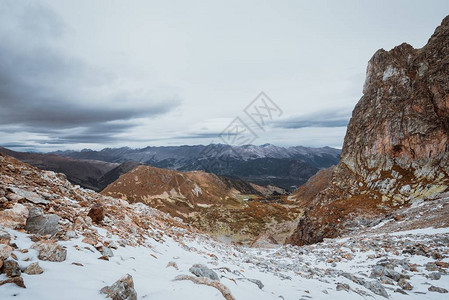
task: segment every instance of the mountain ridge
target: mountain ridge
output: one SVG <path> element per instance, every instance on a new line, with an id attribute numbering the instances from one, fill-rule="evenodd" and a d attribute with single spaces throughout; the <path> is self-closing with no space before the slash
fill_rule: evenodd
<path id="1" fill-rule="evenodd" d="M 184 171 L 203 170 L 215 174 L 241 178 L 259 185 L 274 185 L 290 190 L 304 183 L 319 170 L 337 164 L 341 150 L 329 147 L 313 148 L 299 146 L 287 148 L 266 144 L 260 146 L 250 145 L 235 147 L 223 144 L 210 144 L 212 145 L 174 146 L 152 146 L 134 149 L 128 147 L 114 148 L 105 148 L 99 151 L 87 149 L 80 151 L 58 151 L 53 153 L 64 156 L 79 159 L 92 159 L 118 163 L 131 160 L 156 167 Z"/>

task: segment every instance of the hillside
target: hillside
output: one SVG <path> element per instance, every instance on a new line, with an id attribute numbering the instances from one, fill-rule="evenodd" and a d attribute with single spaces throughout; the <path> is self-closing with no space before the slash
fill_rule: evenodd
<path id="1" fill-rule="evenodd" d="M 0 147 L 0 153 L 14 157 L 24 162 L 32 165 L 43 170 L 49 170 L 65 174 L 71 183 L 100 192 L 106 185 L 113 181 L 113 180 L 102 186 L 97 182 L 104 176 L 108 177 L 107 173 L 120 166 L 118 163 L 113 163 L 97 160 L 73 159 L 73 158 L 52 154 L 18 152 Z M 114 180 L 118 178 L 117 176 Z"/>
<path id="2" fill-rule="evenodd" d="M 244 181 L 201 171 L 182 172 L 141 165 L 121 176 L 114 182 L 105 188 L 101 193 L 105 195 L 123 199 L 131 203 L 140 202 L 169 214 L 174 217 L 178 217 L 200 229 L 216 236 L 248 243 L 258 236 L 267 232 L 276 236 L 278 242 L 283 243 L 286 237 L 291 234 L 295 221 L 301 212 L 295 205 L 290 205 L 283 202 L 285 191 L 279 188 L 258 186 L 254 184 L 249 184 Z"/>

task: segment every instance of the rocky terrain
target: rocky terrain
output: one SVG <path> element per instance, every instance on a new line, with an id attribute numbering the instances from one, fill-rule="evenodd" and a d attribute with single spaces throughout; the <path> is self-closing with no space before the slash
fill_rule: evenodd
<path id="1" fill-rule="evenodd" d="M 378 50 L 368 63 L 366 79 L 363 89 L 364 94 L 354 109 L 346 134 L 340 162 L 333 170 L 326 172 L 332 176 L 323 176 L 317 184 L 317 178 L 312 179 L 303 187 L 292 195 L 292 199 L 309 205 L 304 217 L 299 221 L 297 229 L 290 239 L 291 243 L 299 245 L 318 242 L 327 237 L 334 237 L 358 228 L 362 224 L 369 224 L 377 219 L 418 202 L 444 198 L 441 194 L 448 191 L 449 179 L 449 82 L 449 17 L 446 17 L 423 48 L 417 50 L 405 43 L 389 51 Z M 316 190 L 317 185 L 323 189 Z"/>
<path id="2" fill-rule="evenodd" d="M 119 148 L 108 148 L 98 151 L 87 149 L 80 151 L 58 151 L 54 154 L 79 159 L 90 159 L 118 163 L 122 163 L 130 160 L 161 168 L 185 171 L 202 170 L 220 175 L 236 177 L 261 185 L 270 185 L 279 186 L 289 191 L 306 182 L 309 177 L 315 174 L 318 170 L 329 167 L 338 163 L 340 150 L 328 147 L 318 148 L 310 148 L 301 146 L 285 148 L 267 144 L 259 146 L 252 145 L 234 146 L 219 144 L 212 144 L 207 146 L 200 145 L 192 146 L 148 147 L 140 149 L 132 149 L 127 147 Z"/>
<path id="3" fill-rule="evenodd" d="M 385 220 L 374 227 L 337 239 L 327 239 L 322 243 L 300 247 L 288 245 L 271 245 L 268 237 L 265 243 L 259 243 L 252 248 L 217 241 L 175 218 L 141 203 L 132 203 L 99 194 L 70 184 L 63 174 L 39 170 L 7 156 L 0 156 L 0 299 L 60 299 L 63 292 L 65 299 L 244 299 L 360 299 L 364 298 L 387 299 L 446 299 L 449 286 L 448 266 L 449 262 L 449 224 L 440 230 L 431 228 L 392 232 L 396 229 L 406 230 L 413 229 L 409 224 L 426 226 L 431 223 L 409 222 L 410 212 L 404 211 L 403 217 L 393 221 Z M 422 219 L 426 221 L 436 209 L 424 202 L 414 208 L 422 212 Z M 441 199 L 439 210 L 447 212 L 447 199 Z M 390 235 L 384 233 L 384 226 L 389 226 Z M 389 223 L 402 224 L 400 228 Z"/>
<path id="4" fill-rule="evenodd" d="M 238 179 L 220 176 L 202 171 L 181 172 L 141 165 L 122 176 L 103 190 L 101 194 L 122 199 L 131 203 L 140 202 L 179 218 L 210 234 L 217 236 L 248 243 L 258 236 L 268 232 L 274 236 L 277 242 L 283 243 L 287 236 L 291 234 L 294 227 L 294 222 L 302 212 L 297 205 L 285 203 L 285 191 L 279 188 L 258 186 Z"/>
<path id="5" fill-rule="evenodd" d="M 113 163 L 98 160 L 80 159 L 75 159 L 54 154 L 42 153 L 36 153 L 18 152 L 0 147 L 0 153 L 14 157 L 24 162 L 32 165 L 43 170 L 49 170 L 65 174 L 70 182 L 98 192 L 105 188 L 109 184 L 118 179 L 120 175 L 125 173 L 131 170 L 140 163 L 134 162 Z"/>

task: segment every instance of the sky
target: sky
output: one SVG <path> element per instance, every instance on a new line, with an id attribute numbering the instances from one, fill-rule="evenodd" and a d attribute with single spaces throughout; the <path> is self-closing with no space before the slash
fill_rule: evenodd
<path id="1" fill-rule="evenodd" d="M 19 151 L 49 151 L 86 148 L 101 149 L 106 147 L 227 143 L 275 144 L 281 146 L 341 147 L 352 109 L 361 97 L 367 62 L 379 48 L 388 50 L 406 41 L 416 48 L 423 47 L 435 29 L 449 12 L 449 1 L 250 1 L 140 1 L 44 0 L 40 1 L 0 0 L 0 145 Z"/>

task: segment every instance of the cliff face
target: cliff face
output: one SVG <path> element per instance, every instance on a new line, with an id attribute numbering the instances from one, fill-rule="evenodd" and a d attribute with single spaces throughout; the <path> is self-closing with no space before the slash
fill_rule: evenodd
<path id="1" fill-rule="evenodd" d="M 373 219 L 420 199 L 426 200 L 434 198 L 448 190 L 449 172 L 449 17 L 446 17 L 423 48 L 417 50 L 405 43 L 389 51 L 378 50 L 369 61 L 362 97 L 354 109 L 346 134 L 340 162 L 335 169 L 328 186 L 312 201 L 315 205 L 307 210 L 290 240 L 291 243 L 301 245 L 320 241 L 325 237 L 333 237 L 356 227 L 372 224 Z"/>

